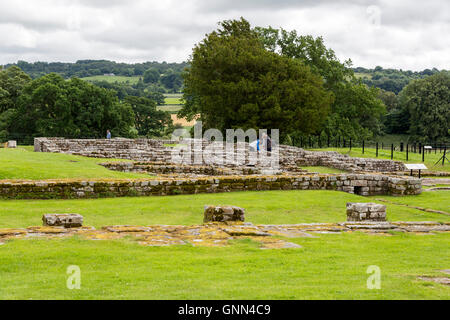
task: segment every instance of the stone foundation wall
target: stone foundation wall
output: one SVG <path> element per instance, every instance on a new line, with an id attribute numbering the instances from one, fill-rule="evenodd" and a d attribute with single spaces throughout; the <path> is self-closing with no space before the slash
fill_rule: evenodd
<path id="1" fill-rule="evenodd" d="M 160 174 L 183 175 L 181 174 L 192 175 L 220 176 L 229 175 L 248 175 L 261 174 L 261 170 L 254 167 L 230 168 L 210 166 L 197 166 L 181 165 L 169 164 L 154 162 L 111 162 L 99 164 L 111 170 L 123 172 L 150 173 L 148 174 Z"/>
<path id="2" fill-rule="evenodd" d="M 175 161 L 172 156 L 173 148 L 163 146 L 167 144 L 177 144 L 177 141 L 144 139 L 74 139 L 52 138 L 35 138 L 34 147 L 35 152 L 48 152 L 65 153 L 98 158 L 108 158 L 127 159 L 139 161 L 153 161 L 167 163 L 194 164 L 194 153 L 202 150 L 204 155 L 202 163 L 196 165 L 207 165 L 208 154 L 213 152 L 211 147 L 216 145 L 225 149 L 230 146 L 222 143 L 212 143 L 191 139 L 185 140 L 181 143 L 189 145 L 192 152 L 181 152 Z M 325 166 L 352 172 L 393 172 L 406 170 L 404 164 L 397 161 L 361 158 L 355 158 L 335 152 L 326 152 L 306 151 L 300 148 L 281 145 L 279 149 L 279 162 L 281 169 L 299 166 Z M 251 154 L 248 144 L 244 144 L 239 149 L 237 145 L 232 145 L 231 151 L 223 155 L 223 159 L 230 159 L 231 154 L 235 160 L 229 163 L 225 162 L 219 167 L 241 167 L 248 164 Z M 261 167 L 273 160 L 269 157 L 265 158 L 260 156 Z"/>
<path id="3" fill-rule="evenodd" d="M 64 181 L 53 180 L 41 181 L 18 181 L 0 180 L 0 198 L 27 199 L 45 199 L 88 198 L 134 196 L 156 196 L 203 193 L 217 193 L 237 191 L 282 190 L 333 190 L 359 194 L 364 196 L 373 195 L 392 195 L 396 196 L 421 194 L 421 179 L 409 178 L 400 178 L 374 174 L 345 174 L 343 175 L 317 175 L 309 176 L 305 175 L 291 176 L 286 175 L 274 176 L 228 176 L 200 178 L 156 179 L 126 180 Z"/>

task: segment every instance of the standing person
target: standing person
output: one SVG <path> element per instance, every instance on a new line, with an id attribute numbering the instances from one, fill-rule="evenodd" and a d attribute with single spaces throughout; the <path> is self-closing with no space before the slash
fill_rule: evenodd
<path id="1" fill-rule="evenodd" d="M 267 144 L 266 146 L 267 139 L 267 135 L 265 132 L 262 136 L 262 140 L 261 142 L 262 148 L 260 149 L 265 150 L 267 151 Z"/>
<path id="2" fill-rule="evenodd" d="M 272 148 L 272 142 L 270 136 L 267 135 L 266 140 L 266 150 L 269 152 L 271 152 Z"/>
<path id="3" fill-rule="evenodd" d="M 106 137 L 107 139 L 111 139 L 111 134 L 110 130 L 107 130 L 107 134 Z"/>

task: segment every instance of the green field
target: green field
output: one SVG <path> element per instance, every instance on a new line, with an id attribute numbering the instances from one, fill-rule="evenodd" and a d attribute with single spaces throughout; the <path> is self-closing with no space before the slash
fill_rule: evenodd
<path id="1" fill-rule="evenodd" d="M 252 241 L 237 241 L 231 247 L 215 248 L 203 248 L 187 246 L 165 247 L 144 247 L 130 241 L 91 241 L 74 238 L 66 240 L 16 240 L 0 246 L 0 299 L 226 299 L 450 299 L 450 290 L 448 286 L 417 280 L 418 275 L 442 276 L 439 270 L 448 269 L 450 264 L 450 248 L 447 234 L 429 236 L 406 234 L 390 236 L 380 236 L 354 233 L 335 235 L 319 235 L 314 238 L 288 239 L 304 247 L 300 249 L 262 250 Z M 67 275 L 66 270 L 69 265 L 78 265 L 81 272 L 81 290 L 70 290 L 66 288 Z M 366 272 L 370 265 L 377 265 L 381 271 L 381 290 L 369 290 L 366 284 L 369 276 Z"/>
<path id="2" fill-rule="evenodd" d="M 133 173 L 126 173 L 109 170 L 98 164 L 104 162 L 111 161 L 111 159 L 98 159 L 64 154 L 50 153 L 41 153 L 33 152 L 31 147 L 20 147 L 16 149 L 0 149 L 0 179 L 24 179 L 37 180 L 44 179 L 95 178 L 114 178 L 119 179 L 124 178 L 146 178 L 150 177 L 149 175 Z"/>
<path id="3" fill-rule="evenodd" d="M 166 97 L 165 100 L 165 104 L 170 105 L 181 105 L 182 103 L 180 98 L 178 98 Z"/>
<path id="4" fill-rule="evenodd" d="M 120 83 L 124 83 L 128 82 L 130 84 L 136 84 L 139 80 L 140 77 L 138 76 L 129 77 L 125 76 L 108 76 L 101 75 L 97 76 L 93 76 L 82 78 L 82 80 L 91 81 L 106 81 L 110 83 L 116 83 L 114 82 Z"/>
<path id="5" fill-rule="evenodd" d="M 315 234 L 311 237 L 285 239 L 303 247 L 294 249 L 260 249 L 260 243 L 249 240 L 234 240 L 226 247 L 195 247 L 190 245 L 162 247 L 145 247 L 130 239 L 93 241 L 77 237 L 50 240 L 38 239 L 9 240 L 0 245 L 0 299 L 276 299 L 450 299 L 450 286 L 419 280 L 420 276 L 446 276 L 441 270 L 450 269 L 449 233 L 435 234 L 410 234 L 394 233 L 383 235 L 356 232 L 339 234 Z M 246 209 L 246 221 L 256 224 L 286 224 L 328 222 L 341 222 L 346 220 L 346 202 L 375 202 L 387 205 L 388 221 L 429 221 L 450 222 L 450 215 L 428 212 L 404 206 L 412 205 L 435 210 L 447 211 L 450 206 L 448 191 L 428 191 L 418 196 L 396 197 L 382 196 L 366 197 L 335 191 L 291 191 L 272 191 L 185 195 L 157 197 L 135 197 L 82 200 L 0 200 L 0 228 L 17 228 L 42 225 L 41 216 L 46 213 L 81 213 L 84 218 L 84 225 L 98 227 L 109 225 L 193 225 L 202 223 L 204 205 L 236 205 Z M 60 154 L 34 153 L 30 147 L 15 149 L 0 149 L 0 177 L 20 179 L 73 178 L 135 178 L 143 175 L 110 171 L 97 164 L 106 160 Z M 81 290 L 69 290 L 66 286 L 67 266 L 78 265 L 81 271 Z M 367 268 L 374 265 L 381 269 L 381 290 L 367 289 Z M 310 166 L 311 171 L 333 171 L 328 168 Z M 385 203 L 377 199 L 391 201 Z"/>
<path id="6" fill-rule="evenodd" d="M 346 220 L 345 206 L 347 202 L 368 202 L 372 201 L 380 203 L 372 198 L 367 198 L 342 192 L 309 190 L 305 191 L 295 191 L 240 192 L 232 193 L 187 195 L 156 197 L 121 198 L 82 200 L 0 200 L 1 213 L 0 218 L 0 228 L 11 227 L 25 227 L 41 224 L 41 218 L 44 213 L 56 213 L 75 212 L 83 215 L 85 219 L 85 224 L 97 227 L 108 225 L 146 225 L 157 224 L 180 225 L 201 224 L 203 220 L 203 205 L 234 205 L 245 208 L 247 221 L 257 224 L 286 224 L 324 222 L 341 222 Z M 388 213 L 388 219 L 392 221 L 431 221 L 450 222 L 450 216 L 422 211 L 393 204 L 387 203 Z M 428 209 L 443 210 L 450 207 L 450 199 L 447 191 L 434 191 L 415 196 L 390 199 L 393 197 L 381 196 L 374 197 L 405 203 L 409 202 L 420 204 Z"/>
<path id="7" fill-rule="evenodd" d="M 164 105 L 162 106 L 158 106 L 157 109 L 162 111 L 166 111 L 170 113 L 177 113 L 180 109 L 181 111 L 182 106 L 180 105 Z"/>

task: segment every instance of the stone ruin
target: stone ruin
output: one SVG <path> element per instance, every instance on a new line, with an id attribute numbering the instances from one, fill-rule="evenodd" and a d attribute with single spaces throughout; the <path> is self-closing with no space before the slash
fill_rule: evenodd
<path id="1" fill-rule="evenodd" d="M 384 205 L 373 203 L 347 203 L 347 221 L 371 221 L 375 222 L 382 221 L 386 221 L 386 206 Z"/>
<path id="2" fill-rule="evenodd" d="M 212 142 L 204 140 L 186 139 L 181 141 L 144 139 L 74 139 L 52 138 L 34 138 L 34 151 L 39 152 L 50 152 L 71 154 L 99 158 L 127 159 L 141 162 L 156 163 L 168 165 L 187 165 L 206 166 L 210 165 L 207 160 L 210 156 L 223 157 L 222 165 L 213 164 L 216 167 L 225 167 L 242 169 L 256 167 L 251 163 L 253 154 L 248 143 L 236 144 L 229 144 L 221 142 Z M 278 151 L 279 164 L 281 171 L 290 172 L 296 172 L 300 166 L 324 166 L 352 172 L 391 172 L 406 171 L 403 162 L 388 160 L 350 157 L 333 151 L 308 151 L 297 147 L 280 145 Z M 270 169 L 273 158 L 259 155 L 259 170 L 265 170 Z M 181 148 L 179 150 L 168 146 L 179 144 L 187 146 L 191 152 L 187 152 Z M 225 152 L 220 155 L 214 153 L 217 147 L 223 148 Z M 200 150 L 203 154 L 200 164 L 195 156 Z"/>
<path id="3" fill-rule="evenodd" d="M 277 249 L 302 248 L 298 244 L 291 242 L 286 238 L 314 237 L 314 234 L 339 234 L 345 232 L 362 232 L 372 234 L 392 234 L 392 232 L 405 232 L 434 234 L 444 232 L 450 232 L 450 223 L 432 222 L 428 221 L 420 222 L 389 222 L 385 221 L 386 206 L 371 203 L 347 203 L 347 215 L 351 221 L 339 223 L 310 223 L 275 225 L 255 225 L 244 221 L 244 208 L 228 206 L 205 206 L 205 222 L 201 225 L 181 226 L 171 225 L 131 226 L 127 225 L 105 226 L 98 230 L 93 227 L 82 227 L 83 217 L 77 214 L 44 214 L 43 219 L 44 225 L 25 228 L 0 228 L 0 245 L 10 239 L 43 238 L 51 239 L 55 238 L 70 237 L 76 235 L 89 240 L 109 240 L 127 238 L 136 241 L 143 246 L 156 246 L 187 245 L 213 247 L 230 245 L 230 240 L 245 239 L 250 239 L 259 243 L 261 249 Z"/>
<path id="4" fill-rule="evenodd" d="M 229 221 L 238 222 L 245 222 L 245 209 L 233 206 L 205 206 L 204 213 L 204 223 L 211 222 L 231 222 Z"/>
<path id="5" fill-rule="evenodd" d="M 82 216 L 78 214 L 45 214 L 42 218 L 44 227 L 45 226 L 61 226 L 67 228 L 72 228 L 81 227 L 83 223 L 83 216 Z"/>

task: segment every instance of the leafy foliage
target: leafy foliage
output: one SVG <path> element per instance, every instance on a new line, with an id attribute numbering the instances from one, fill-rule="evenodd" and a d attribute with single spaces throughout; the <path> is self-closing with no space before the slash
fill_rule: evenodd
<path id="1" fill-rule="evenodd" d="M 384 112 L 384 106 L 377 96 L 377 90 L 367 88 L 355 78 L 351 67 L 351 59 L 341 63 L 332 49 L 327 48 L 324 43 L 322 37 L 315 38 L 309 35 L 298 35 L 296 31 L 287 31 L 283 29 L 265 28 L 255 28 L 266 49 L 286 57 L 298 60 L 309 66 L 314 73 L 323 77 L 325 88 L 334 94 L 335 99 L 331 106 L 331 111 L 323 127 L 318 128 L 316 133 L 324 133 L 328 135 L 342 135 L 352 138 L 366 138 L 381 132 L 381 116 Z"/>
<path id="2" fill-rule="evenodd" d="M 215 128 L 222 130 L 230 128 L 241 128 L 245 130 L 251 128 L 280 128 L 282 136 L 298 129 L 305 133 L 312 133 L 321 126 L 328 113 L 333 96 L 324 89 L 321 77 L 313 74 L 309 68 L 299 61 L 278 55 L 265 49 L 257 34 L 245 19 L 220 22 L 219 29 L 207 35 L 205 39 L 194 48 L 189 67 L 184 75 L 185 82 L 184 97 L 186 104 L 178 115 L 192 119 L 195 115 L 200 114 L 204 129 Z"/>
<path id="3" fill-rule="evenodd" d="M 433 75 L 423 79 L 413 81 L 403 89 L 399 96 L 399 99 L 403 109 L 410 114 L 410 124 L 409 133 L 420 141 L 436 141 L 450 136 L 450 131 L 449 127 L 450 121 L 450 73 L 445 71 Z"/>
<path id="4" fill-rule="evenodd" d="M 137 130 L 139 136 L 156 137 L 161 136 L 167 126 L 172 127 L 172 121 L 169 113 L 162 111 L 156 110 L 156 103 L 148 98 L 142 97 L 127 96 L 124 101 L 129 104 L 132 108 L 135 115 L 135 126 Z"/>
<path id="5" fill-rule="evenodd" d="M 422 79 L 428 76 L 438 73 L 440 71 L 434 67 L 431 71 L 429 68 L 419 72 L 407 71 L 392 69 L 384 69 L 378 65 L 375 69 L 368 69 L 360 67 L 353 69 L 367 86 L 375 87 L 398 94 L 401 90 L 413 80 Z"/>
<path id="6" fill-rule="evenodd" d="M 103 137 L 108 129 L 116 136 L 130 136 L 134 121 L 134 115 L 130 105 L 120 103 L 113 91 L 100 88 L 79 79 L 72 79 L 66 82 L 60 75 L 50 74 L 32 81 L 24 87 L 15 107 L 2 115 L 4 129 L 13 137 L 20 141 L 29 140 L 36 136 L 54 136 L 72 138 Z"/>

